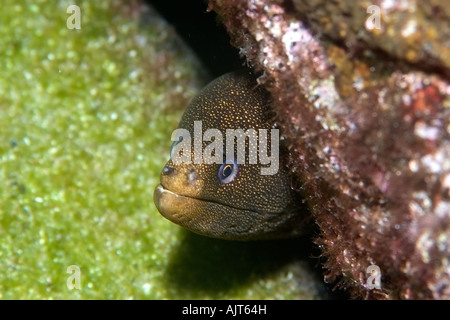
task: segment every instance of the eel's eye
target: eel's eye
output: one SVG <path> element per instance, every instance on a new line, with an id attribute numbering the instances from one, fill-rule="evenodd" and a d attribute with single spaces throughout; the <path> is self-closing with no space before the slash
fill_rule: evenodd
<path id="1" fill-rule="evenodd" d="M 228 160 L 220 166 L 218 173 L 218 177 L 220 182 L 226 184 L 232 181 L 236 177 L 238 170 L 238 166 L 235 160 L 228 161 Z"/>
<path id="2" fill-rule="evenodd" d="M 172 159 L 172 156 L 173 148 L 179 143 L 183 140 L 183 136 L 180 136 L 176 139 L 178 140 L 173 141 L 173 142 L 170 148 L 170 156 Z"/>

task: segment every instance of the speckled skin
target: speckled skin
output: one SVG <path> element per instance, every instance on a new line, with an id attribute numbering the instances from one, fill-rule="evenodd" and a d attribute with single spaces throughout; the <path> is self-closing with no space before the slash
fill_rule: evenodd
<path id="1" fill-rule="evenodd" d="M 211 237 L 233 240 L 249 240 L 288 237 L 302 233 L 302 225 L 307 215 L 298 195 L 292 191 L 286 168 L 281 155 L 280 166 L 277 175 L 260 175 L 261 164 L 239 164 L 237 176 L 229 183 L 223 184 L 218 177 L 219 164 L 174 164 L 172 160 L 167 163 L 161 174 L 161 184 L 156 188 L 154 196 L 156 206 L 164 217 L 194 232 Z M 245 71 L 227 73 L 206 86 L 198 96 L 190 102 L 178 127 L 187 129 L 193 137 L 194 121 L 202 120 L 203 133 L 209 128 L 216 128 L 223 132 L 227 129 L 272 129 L 269 95 L 262 87 L 258 86 L 253 76 Z M 203 148 L 208 144 L 203 141 Z M 192 160 L 194 148 L 192 143 Z"/>

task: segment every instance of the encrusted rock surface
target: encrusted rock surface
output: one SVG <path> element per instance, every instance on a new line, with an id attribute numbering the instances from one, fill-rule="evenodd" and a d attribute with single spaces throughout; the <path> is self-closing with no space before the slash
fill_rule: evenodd
<path id="1" fill-rule="evenodd" d="M 234 44 L 257 71 L 264 71 L 260 81 L 272 94 L 280 125 L 290 146 L 291 170 L 295 178 L 294 186 L 304 193 L 320 231 L 315 240 L 322 250 L 325 280 L 349 291 L 353 297 L 383 299 L 450 299 L 450 100 L 449 96 L 450 30 L 449 7 L 436 1 L 353 1 L 209 0 L 209 7 L 218 13 Z M 373 288 L 367 268 L 372 265 L 378 266 L 381 274 L 380 288 Z"/>

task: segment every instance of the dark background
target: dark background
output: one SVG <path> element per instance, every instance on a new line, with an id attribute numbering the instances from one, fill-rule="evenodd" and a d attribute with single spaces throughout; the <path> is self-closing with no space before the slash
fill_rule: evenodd
<path id="1" fill-rule="evenodd" d="M 167 21 L 175 28 L 177 33 L 194 51 L 210 73 L 214 78 L 227 72 L 242 68 L 244 60 L 239 58 L 239 54 L 237 49 L 230 45 L 230 39 L 224 27 L 218 22 L 216 13 L 212 11 L 208 12 L 205 0 L 147 0 L 147 2 L 157 10 L 163 17 Z"/>

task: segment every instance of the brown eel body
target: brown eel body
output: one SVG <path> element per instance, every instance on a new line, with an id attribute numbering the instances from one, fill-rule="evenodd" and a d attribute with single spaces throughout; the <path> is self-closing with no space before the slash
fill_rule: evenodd
<path id="1" fill-rule="evenodd" d="M 232 240 L 254 240 L 292 237 L 303 233 L 303 227 L 306 216 L 306 209 L 298 194 L 292 190 L 284 158 L 286 153 L 280 140 L 271 140 L 274 131 L 273 122 L 270 112 L 270 97 L 263 87 L 258 86 L 254 76 L 245 71 L 227 73 L 211 82 L 188 105 L 179 124 L 179 129 L 184 129 L 182 138 L 172 135 L 174 142 L 171 158 L 162 170 L 160 181 L 154 192 L 154 201 L 160 213 L 169 220 L 199 234 L 211 237 Z M 239 147 L 237 135 L 232 157 L 227 152 L 231 147 L 226 145 L 227 129 L 242 129 L 243 133 L 252 128 L 257 134 L 257 147 L 252 149 L 251 144 L 256 142 L 247 136 L 245 140 L 245 163 L 236 161 Z M 269 154 L 276 155 L 274 147 L 279 148 L 279 165 L 249 161 L 254 152 L 261 152 L 261 138 L 267 138 Z M 212 156 L 220 155 L 220 163 L 208 163 L 201 157 L 202 151 Z M 209 135 L 207 129 L 221 130 L 223 137 Z M 262 174 L 262 168 L 267 168 L 271 165 L 276 169 L 269 174 Z M 212 148 L 213 142 L 222 144 L 224 149 Z M 195 143 L 194 139 L 201 139 L 200 143 Z M 178 157 L 175 162 L 174 154 Z"/>

